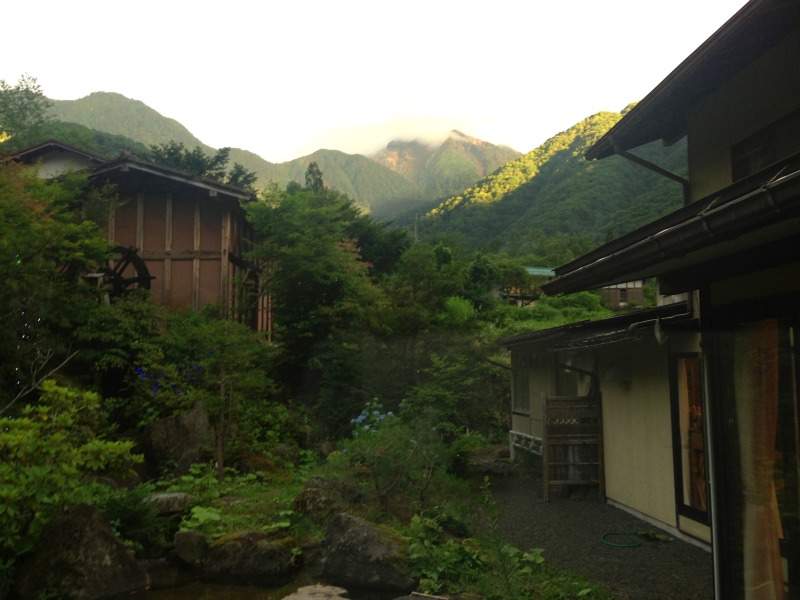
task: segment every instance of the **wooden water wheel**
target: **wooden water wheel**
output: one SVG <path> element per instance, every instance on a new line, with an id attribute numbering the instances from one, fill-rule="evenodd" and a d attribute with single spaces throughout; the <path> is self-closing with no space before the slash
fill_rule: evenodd
<path id="1" fill-rule="evenodd" d="M 109 300 L 123 295 L 135 289 L 144 289 L 149 290 L 154 277 L 150 275 L 147 265 L 138 253 L 137 249 L 118 245 L 111 250 L 111 257 L 106 267 L 101 268 L 98 272 L 88 275 L 89 278 L 96 279 L 99 288 L 105 291 Z"/>

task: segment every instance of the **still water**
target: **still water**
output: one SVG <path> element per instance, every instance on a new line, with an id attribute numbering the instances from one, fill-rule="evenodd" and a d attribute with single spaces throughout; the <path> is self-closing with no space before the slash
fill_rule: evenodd
<path id="1" fill-rule="evenodd" d="M 311 578 L 301 575 L 286 586 L 279 588 L 260 588 L 256 587 L 195 583 L 177 588 L 148 592 L 140 596 L 138 595 L 132 598 L 147 600 L 281 600 L 301 588 L 316 583 Z M 347 596 L 352 600 L 390 600 L 403 595 L 400 593 L 374 592 L 360 592 L 350 591 Z"/>
<path id="2" fill-rule="evenodd" d="M 289 586 L 282 588 L 263 588 L 196 583 L 173 589 L 148 592 L 140 597 L 146 600 L 270 600 L 280 600 L 297 590 L 297 585 Z"/>
<path id="3" fill-rule="evenodd" d="M 280 600 L 297 590 L 299 586 L 295 583 L 281 588 L 261 588 L 245 586 L 237 586 L 194 583 L 189 585 L 167 590 L 150 591 L 140 597 L 147 600 Z"/>

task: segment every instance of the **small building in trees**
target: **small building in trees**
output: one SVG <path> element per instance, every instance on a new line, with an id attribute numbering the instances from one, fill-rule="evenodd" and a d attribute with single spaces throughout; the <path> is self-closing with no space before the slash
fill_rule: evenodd
<path id="1" fill-rule="evenodd" d="M 541 295 L 541 284 L 546 281 L 553 278 L 555 274 L 553 269 L 546 267 L 525 267 L 525 271 L 529 279 L 528 285 L 520 285 L 508 284 L 498 292 L 499 296 L 509 304 L 520 307 L 533 306 L 535 302 Z"/>
<path id="2" fill-rule="evenodd" d="M 626 282 L 606 286 L 600 289 L 600 297 L 614 310 L 624 309 L 633 306 L 641 306 L 644 302 L 644 283 L 641 279 L 636 281 Z"/>
<path id="3" fill-rule="evenodd" d="M 675 335 L 673 323 L 659 317 L 652 326 L 662 340 L 660 360 L 642 360 L 638 346 L 616 346 L 620 365 L 627 365 L 632 388 L 648 378 L 676 391 L 670 410 L 650 411 L 643 408 L 653 401 L 650 391 L 632 394 L 623 410 L 617 411 L 601 396 L 607 493 L 611 493 L 609 439 L 626 431 L 641 430 L 650 443 L 633 449 L 627 460 L 636 465 L 643 461 L 636 452 L 671 455 L 685 478 L 664 474 L 665 479 L 675 481 L 676 515 L 680 525 L 691 520 L 696 498 L 706 497 L 717 599 L 780 599 L 800 597 L 800 356 L 797 345 L 800 332 L 800 17 L 798 0 L 751 0 L 588 150 L 586 158 L 593 161 L 617 154 L 635 160 L 635 148 L 659 139 L 669 144 L 686 136 L 689 168 L 683 207 L 557 268 L 555 278 L 543 286 L 546 293 L 571 293 L 654 276 L 662 297 L 683 295 L 689 319 L 697 323 L 697 334 Z M 647 492 L 652 480 L 636 469 L 631 471 L 631 486 L 641 486 L 640 494 L 664 495 L 663 485 Z M 660 435 L 665 419 L 679 435 Z M 705 471 L 693 482 L 694 472 L 702 463 Z"/>
<path id="4" fill-rule="evenodd" d="M 57 176 L 69 170 L 84 170 L 97 186 L 113 185 L 118 197 L 117 207 L 111 211 L 107 229 L 109 242 L 117 248 L 111 284 L 122 288 L 139 286 L 148 287 L 156 301 L 168 307 L 197 309 L 214 304 L 227 316 L 247 323 L 260 330 L 267 328 L 264 300 L 256 294 L 255 274 L 243 257 L 254 243 L 255 235 L 246 218 L 243 204 L 256 199 L 251 192 L 148 162 L 126 153 L 113 160 L 108 160 L 55 140 L 49 140 L 14 154 L 15 160 L 37 166 L 39 176 L 47 178 Z"/>

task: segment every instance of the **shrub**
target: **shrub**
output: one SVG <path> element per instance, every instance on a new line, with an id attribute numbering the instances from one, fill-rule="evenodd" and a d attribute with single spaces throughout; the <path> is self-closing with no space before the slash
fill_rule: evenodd
<path id="1" fill-rule="evenodd" d="M 0 488 L 0 551 L 4 562 L 33 549 L 45 524 L 58 512 L 70 505 L 81 502 L 98 503 L 110 493 L 109 487 L 96 481 L 95 476 L 129 472 L 133 463 L 141 461 L 141 457 L 131 454 L 133 443 L 103 439 L 98 433 L 104 423 L 97 394 L 59 386 L 49 379 L 42 384 L 39 403 L 25 407 L 18 417 L 5 419 L 0 436 L 0 481 L 5 482 Z"/>

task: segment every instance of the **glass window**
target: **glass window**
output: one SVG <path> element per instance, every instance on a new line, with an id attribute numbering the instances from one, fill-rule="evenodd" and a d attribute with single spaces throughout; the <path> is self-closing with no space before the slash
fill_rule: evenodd
<path id="1" fill-rule="evenodd" d="M 673 397 L 674 435 L 675 449 L 676 492 L 679 512 L 703 521 L 707 521 L 708 484 L 707 480 L 700 358 L 696 355 L 677 356 L 674 361 Z"/>
<path id="2" fill-rule="evenodd" d="M 512 363 L 513 392 L 512 396 L 513 402 L 513 410 L 516 412 L 528 412 L 530 409 L 529 370 L 529 368 L 523 364 L 523 361 L 513 361 L 519 364 Z"/>
<path id="3" fill-rule="evenodd" d="M 795 343 L 796 328 L 793 323 L 781 322 L 777 319 L 766 319 L 750 323 L 740 323 L 718 337 L 716 364 L 719 415 L 714 424 L 720 434 L 716 472 L 721 484 L 717 492 L 718 522 L 718 545 L 725 571 L 722 575 L 725 598 L 783 599 L 800 597 L 800 547 L 797 540 L 800 535 L 798 480 L 798 406 L 796 380 L 797 362 Z"/>

